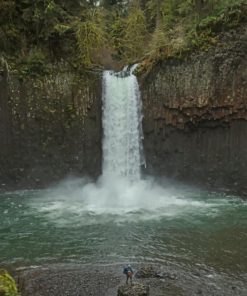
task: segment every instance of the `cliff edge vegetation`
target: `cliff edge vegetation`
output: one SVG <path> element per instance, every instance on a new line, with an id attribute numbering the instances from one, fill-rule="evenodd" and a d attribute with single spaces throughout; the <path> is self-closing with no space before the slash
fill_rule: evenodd
<path id="1" fill-rule="evenodd" d="M 207 50 L 209 46 L 217 43 L 217 34 L 221 31 L 238 26 L 241 22 L 246 21 L 247 3 L 243 0 L 136 0 L 130 1 L 116 0 L 88 1 L 40 0 L 36 1 L 26 0 L 3 0 L 0 4 L 0 54 L 7 59 L 11 69 L 17 70 L 19 74 L 31 76 L 48 74 L 51 69 L 50 65 L 65 58 L 72 69 L 89 69 L 93 67 L 112 68 L 119 68 L 124 64 L 147 59 L 155 60 L 176 55 L 180 57 L 183 52 L 194 49 Z"/>

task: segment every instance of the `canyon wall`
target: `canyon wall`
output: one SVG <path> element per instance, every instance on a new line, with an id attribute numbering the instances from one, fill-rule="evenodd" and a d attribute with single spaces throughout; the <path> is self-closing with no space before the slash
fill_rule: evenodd
<path id="1" fill-rule="evenodd" d="M 28 75 L 24 77 L 8 69 L 7 63 L 2 60 L 0 70 L 0 135 L 1 139 L 0 146 L 0 188 L 32 188 L 45 186 L 62 179 L 68 175 L 87 175 L 92 177 L 99 176 L 101 169 L 101 75 L 91 73 L 86 76 L 68 71 L 68 67 L 63 64 L 56 65 L 49 75 L 33 77 Z"/>
<path id="2" fill-rule="evenodd" d="M 144 131 L 144 145 L 147 164 L 146 173 L 166 176 L 194 184 L 235 192 L 247 195 L 247 62 L 247 31 L 245 27 L 236 31 L 232 31 L 223 34 L 219 40 L 218 45 L 205 52 L 196 53 L 179 58 L 171 58 L 157 63 L 147 75 L 140 77 L 143 105 L 144 119 L 143 123 Z"/>
<path id="3" fill-rule="evenodd" d="M 170 58 L 156 63 L 149 72 L 139 76 L 143 105 L 143 113 L 144 147 L 147 166 L 144 172 L 148 174 L 170 177 L 188 183 L 247 195 L 247 34 L 246 27 L 221 34 L 218 44 L 207 51 L 188 54 L 179 58 Z M 67 65 L 63 64 L 56 65 L 49 75 L 37 76 L 21 76 L 8 68 L 7 63 L 1 60 L 0 72 L 0 188 L 5 189 L 42 187 L 62 179 L 70 174 L 82 176 L 86 175 L 97 177 L 101 172 L 101 159 L 102 131 L 101 116 L 102 112 L 101 93 L 101 73 L 94 73 L 83 75 L 69 71 Z"/>

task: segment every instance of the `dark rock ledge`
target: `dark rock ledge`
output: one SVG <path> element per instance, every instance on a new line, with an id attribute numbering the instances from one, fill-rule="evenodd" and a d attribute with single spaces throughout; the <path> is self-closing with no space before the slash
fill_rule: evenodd
<path id="1" fill-rule="evenodd" d="M 159 296 L 163 295 L 178 296 L 206 295 L 211 296 L 235 296 L 247 296 L 247 274 L 235 275 L 231 275 L 220 273 L 202 266 L 194 267 L 193 272 L 184 267 L 180 267 L 169 264 L 164 265 L 152 264 L 131 264 L 135 271 L 135 275 L 133 279 L 133 286 L 125 284 L 125 276 L 122 272 L 123 263 L 116 264 L 101 265 L 89 264 L 85 265 L 73 264 L 64 264 L 50 265 L 35 267 L 19 268 L 15 270 L 14 275 L 20 290 L 22 296 L 115 296 L 119 295 L 132 296 L 134 290 L 143 291 L 145 293 L 139 295 Z"/>

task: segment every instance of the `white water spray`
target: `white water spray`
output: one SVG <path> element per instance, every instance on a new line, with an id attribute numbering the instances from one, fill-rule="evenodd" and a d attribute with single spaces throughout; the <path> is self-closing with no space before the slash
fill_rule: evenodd
<path id="1" fill-rule="evenodd" d="M 141 178 L 141 166 L 145 164 L 142 149 L 142 119 L 140 94 L 137 79 L 133 74 L 134 66 L 129 71 L 127 67 L 122 71 L 118 73 L 105 71 L 103 77 L 103 127 L 104 131 L 103 144 L 103 175 L 95 182 L 84 179 L 64 181 L 55 188 L 48 190 L 46 194 L 42 193 L 41 206 L 36 198 L 31 207 L 37 207 L 41 213 L 57 223 L 68 223 L 68 216 L 75 224 L 76 216 L 80 223 L 99 223 L 93 217 L 103 215 L 103 220 L 113 214 L 114 221 L 157 219 L 164 216 L 175 217 L 189 212 L 193 212 L 193 208 L 204 210 L 213 205 L 204 202 L 191 199 L 191 192 L 186 188 L 175 186 L 171 183 L 163 180 L 161 185 L 151 178 Z"/>
<path id="2" fill-rule="evenodd" d="M 140 170 L 143 163 L 144 163 L 142 149 L 142 125 L 141 104 L 139 88 L 137 80 L 133 73 L 133 68 L 129 71 L 125 68 L 122 72 L 116 73 L 109 71 L 105 71 L 103 77 L 103 126 L 104 130 L 103 149 L 103 177 L 108 178 L 113 176 L 124 178 L 132 182 L 140 180 L 141 176 Z"/>

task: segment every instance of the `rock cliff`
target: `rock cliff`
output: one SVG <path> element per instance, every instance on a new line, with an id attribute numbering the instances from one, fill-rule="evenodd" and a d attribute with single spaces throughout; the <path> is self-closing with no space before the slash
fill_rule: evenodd
<path id="1" fill-rule="evenodd" d="M 0 135 L 1 139 L 0 146 L 0 172 L 1 188 L 32 188 L 46 185 L 61 179 L 70 174 L 96 176 L 100 174 L 101 166 L 101 74 L 88 74 L 86 78 L 78 73 L 70 72 L 65 64 L 56 65 L 49 75 L 35 77 L 29 76 L 23 77 L 13 71 L 8 70 L 7 63 L 2 60 L 0 75 Z"/>
<path id="2" fill-rule="evenodd" d="M 232 30 L 221 35 L 217 46 L 213 47 L 208 51 L 185 56 L 180 58 L 171 58 L 167 60 L 158 62 L 146 76 L 140 77 L 143 104 L 144 120 L 144 146 L 147 164 L 147 173 L 167 176 L 195 184 L 201 184 L 207 186 L 234 191 L 247 195 L 247 187 L 246 183 L 247 177 L 247 31 L 245 26 L 236 31 Z"/>
<path id="3" fill-rule="evenodd" d="M 239 193 L 247 196 L 247 59 L 247 33 L 246 26 L 220 34 L 217 46 L 211 47 L 208 51 L 188 54 L 179 58 L 170 58 L 156 63 L 148 74 L 139 76 L 142 97 L 144 118 L 143 122 L 144 136 L 144 147 L 147 166 L 145 173 L 174 178 L 189 183 Z M 101 75 L 92 73 L 85 76 L 69 71 L 65 64 L 56 65 L 49 75 L 38 77 L 21 77 L 7 67 L 6 62 L 2 61 L 0 68 L 0 172 L 1 188 L 31 187 L 44 186 L 71 174 L 98 176 L 101 171 L 101 146 L 102 142 L 101 107 Z"/>

